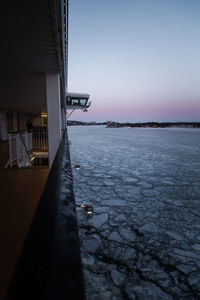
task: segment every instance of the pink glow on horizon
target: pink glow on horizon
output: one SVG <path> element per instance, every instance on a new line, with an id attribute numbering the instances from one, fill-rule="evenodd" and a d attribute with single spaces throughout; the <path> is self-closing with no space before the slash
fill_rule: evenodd
<path id="1" fill-rule="evenodd" d="M 83 113 L 82 111 L 76 111 L 70 118 L 71 120 L 94 121 L 104 121 L 108 120 L 119 121 L 130 121 L 134 122 L 143 121 L 182 121 L 180 120 L 187 121 L 199 121 L 200 117 L 200 102 L 194 101 L 189 102 L 189 101 L 176 102 L 172 103 L 172 101 L 162 103 L 160 102 L 151 102 L 144 104 L 145 103 L 134 102 L 130 104 L 125 104 L 119 103 L 115 106 L 111 105 L 106 105 L 98 106 L 93 103 L 91 107 L 87 113 Z"/>

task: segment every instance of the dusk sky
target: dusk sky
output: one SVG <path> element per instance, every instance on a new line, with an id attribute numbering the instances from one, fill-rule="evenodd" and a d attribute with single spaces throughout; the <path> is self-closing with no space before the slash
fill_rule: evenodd
<path id="1" fill-rule="evenodd" d="M 70 0 L 69 27 L 69 91 L 89 93 L 91 97 L 92 105 L 87 114 L 80 111 L 74 112 L 70 120 L 103 121 L 107 120 L 137 122 L 141 121 L 200 121 L 200 0 L 87 0 Z"/>

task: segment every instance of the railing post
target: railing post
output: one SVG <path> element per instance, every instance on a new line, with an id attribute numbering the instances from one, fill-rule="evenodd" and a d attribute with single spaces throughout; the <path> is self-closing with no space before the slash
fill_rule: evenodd
<path id="1" fill-rule="evenodd" d="M 12 153 L 12 134 L 8 134 L 9 144 L 9 152 L 10 166 L 12 169 L 12 160 L 13 162 Z"/>
<path id="2" fill-rule="evenodd" d="M 30 147 L 32 150 L 33 146 L 33 133 L 31 131 L 30 136 Z"/>
<path id="3" fill-rule="evenodd" d="M 25 132 L 25 143 L 27 150 L 28 148 L 28 134 L 26 130 Z"/>
<path id="4" fill-rule="evenodd" d="M 17 164 L 19 167 L 20 160 L 19 162 L 20 156 L 20 151 L 19 146 L 20 148 L 19 139 L 19 134 L 16 134 L 16 152 L 17 156 L 16 154 L 17 158 Z"/>
<path id="5" fill-rule="evenodd" d="M 26 161 L 25 160 L 25 148 L 21 141 L 20 140 L 20 144 L 22 152 L 22 162 Z M 24 144 L 26 145 L 25 142 L 24 140 Z M 22 137 L 22 136 L 21 135 L 21 137 Z M 28 146 L 26 146 L 26 147 L 27 147 Z"/>
<path id="6" fill-rule="evenodd" d="M 43 130 L 43 138 L 42 136 L 43 144 L 43 150 L 45 150 L 45 140 L 46 142 L 45 136 L 45 132 Z"/>

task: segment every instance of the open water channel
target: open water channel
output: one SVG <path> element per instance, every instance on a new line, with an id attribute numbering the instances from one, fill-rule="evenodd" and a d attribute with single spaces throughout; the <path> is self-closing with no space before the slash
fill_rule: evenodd
<path id="1" fill-rule="evenodd" d="M 106 128 L 102 126 L 75 126 L 68 128 L 69 139 L 72 143 L 70 149 L 74 180 L 74 189 L 76 201 L 83 268 L 87 300 L 95 300 L 146 299 L 200 299 L 200 130 L 187 128 L 169 128 L 165 129 L 153 128 Z M 90 205 L 89 211 L 80 205 Z M 73 167 L 80 164 L 80 168 Z"/>

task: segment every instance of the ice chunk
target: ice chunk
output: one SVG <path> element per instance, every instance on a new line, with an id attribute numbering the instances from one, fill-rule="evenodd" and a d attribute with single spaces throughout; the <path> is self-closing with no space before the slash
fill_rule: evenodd
<path id="1" fill-rule="evenodd" d="M 136 237 L 136 235 L 132 232 L 128 230 L 121 228 L 120 227 L 119 232 L 123 239 L 125 239 L 130 241 L 134 241 Z"/>
<path id="2" fill-rule="evenodd" d="M 189 282 L 191 286 L 194 286 L 199 292 L 200 290 L 200 276 L 199 272 L 193 272 L 188 279 Z"/>
<path id="3" fill-rule="evenodd" d="M 85 239 L 83 242 L 83 246 L 87 252 L 88 251 L 90 253 L 95 253 L 96 251 L 99 247 L 101 242 L 100 243 L 100 239 L 94 238 L 87 238 L 89 239 Z"/>
<path id="4" fill-rule="evenodd" d="M 120 236 L 117 232 L 113 232 L 109 235 L 108 239 L 112 241 L 121 242 L 123 242 L 122 238 Z"/>
<path id="5" fill-rule="evenodd" d="M 87 256 L 89 257 L 85 257 L 82 259 L 83 263 L 83 264 L 88 265 L 93 265 L 94 263 L 94 257 L 92 256 Z"/>
<path id="6" fill-rule="evenodd" d="M 151 223 L 148 224 L 146 224 L 139 228 L 139 231 L 156 232 L 158 232 L 158 229 L 156 225 Z"/>
<path id="7" fill-rule="evenodd" d="M 124 280 L 124 276 L 122 274 L 115 270 L 111 270 L 111 277 L 115 285 L 120 286 L 122 284 Z"/>
<path id="8" fill-rule="evenodd" d="M 108 207 L 95 207 L 94 209 L 95 213 L 105 213 L 108 209 Z"/>
<path id="9" fill-rule="evenodd" d="M 175 254 L 183 256 L 188 257 L 195 259 L 200 259 L 200 255 L 198 255 L 190 251 L 186 251 L 178 248 L 174 248 L 176 249 L 173 249 L 173 251 Z"/>
<path id="10" fill-rule="evenodd" d="M 196 267 L 192 265 L 178 265 L 177 268 L 183 272 L 183 273 L 188 274 L 194 271 L 195 269 L 196 271 Z"/>
<path id="11" fill-rule="evenodd" d="M 174 239 L 178 240 L 179 241 L 184 240 L 185 237 L 184 236 L 182 233 L 175 231 L 166 231 L 166 234 Z"/>
<path id="12" fill-rule="evenodd" d="M 152 184 L 145 181 L 141 181 L 137 184 L 140 186 L 144 188 L 148 188 L 146 189 L 152 188 Z"/>
<path id="13" fill-rule="evenodd" d="M 126 248 L 125 248 L 123 252 L 122 252 L 120 256 L 120 260 L 125 261 L 129 260 L 129 259 L 133 260 L 137 258 L 137 255 L 135 249 L 128 247 Z"/>
<path id="14" fill-rule="evenodd" d="M 104 205 L 113 206 L 126 206 L 126 204 L 127 206 L 126 201 L 122 200 L 105 200 L 107 201 L 102 201 L 103 206 Z"/>
<path id="15" fill-rule="evenodd" d="M 95 227 L 98 228 L 100 228 L 103 224 L 107 222 L 108 218 L 108 214 L 106 213 L 98 215 L 94 215 L 90 221 L 90 224 Z"/>
<path id="16" fill-rule="evenodd" d="M 115 218 L 116 223 L 117 222 L 121 222 L 122 220 L 122 222 L 128 219 L 122 214 L 121 214 L 119 215 Z"/>
<path id="17" fill-rule="evenodd" d="M 192 248 L 197 251 L 200 251 L 200 244 L 194 244 L 196 245 L 192 245 Z"/>
<path id="18" fill-rule="evenodd" d="M 111 181 L 104 181 L 104 185 L 107 186 L 114 186 L 115 184 L 115 182 Z"/>
<path id="19" fill-rule="evenodd" d="M 133 184 L 139 181 L 138 180 L 137 178 L 128 177 L 124 177 L 123 180 L 126 184 L 127 183 Z"/>

